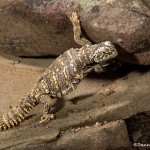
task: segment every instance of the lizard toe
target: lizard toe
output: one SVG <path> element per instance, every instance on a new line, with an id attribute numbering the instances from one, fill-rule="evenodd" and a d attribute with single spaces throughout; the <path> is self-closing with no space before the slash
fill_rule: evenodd
<path id="1" fill-rule="evenodd" d="M 54 120 L 55 116 L 54 118 L 54 114 L 44 114 L 41 118 L 40 123 L 48 123 L 50 120 Z"/>

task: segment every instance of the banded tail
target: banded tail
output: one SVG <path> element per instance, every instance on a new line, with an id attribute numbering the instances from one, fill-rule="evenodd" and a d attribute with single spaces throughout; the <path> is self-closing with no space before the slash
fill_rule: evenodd
<path id="1" fill-rule="evenodd" d="M 35 106 L 37 102 L 33 95 L 29 94 L 28 94 L 24 97 L 26 98 L 23 98 L 19 105 L 20 106 L 13 107 L 11 111 L 6 114 L 3 115 L 0 119 L 0 130 L 5 130 L 12 127 L 17 125 L 24 120 L 27 115 L 28 115 L 30 110 Z"/>

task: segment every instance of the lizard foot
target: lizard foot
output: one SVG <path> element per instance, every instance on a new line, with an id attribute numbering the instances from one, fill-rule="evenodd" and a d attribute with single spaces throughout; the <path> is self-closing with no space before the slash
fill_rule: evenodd
<path id="1" fill-rule="evenodd" d="M 72 16 L 70 18 L 71 22 L 76 25 L 79 26 L 80 26 L 80 21 L 79 20 L 76 12 L 72 12 Z"/>
<path id="2" fill-rule="evenodd" d="M 86 39 L 81 36 L 81 27 L 79 18 L 76 12 L 72 12 L 72 14 L 70 18 L 71 21 L 73 25 L 74 34 L 74 38 L 75 42 L 82 46 L 85 46 L 87 43 L 87 45 L 91 45 L 91 42 L 90 41 Z"/>
<path id="3" fill-rule="evenodd" d="M 55 116 L 54 118 L 54 114 L 46 114 L 42 116 L 40 122 L 41 123 L 47 123 L 51 120 L 54 120 Z"/>

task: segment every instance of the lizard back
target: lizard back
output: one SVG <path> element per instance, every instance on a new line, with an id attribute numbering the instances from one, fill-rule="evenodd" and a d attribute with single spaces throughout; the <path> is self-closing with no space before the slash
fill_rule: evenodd
<path id="1" fill-rule="evenodd" d="M 71 92 L 76 88 L 80 81 L 81 80 L 85 77 L 88 72 L 90 72 L 93 66 L 89 65 L 92 63 L 90 59 L 89 60 L 89 56 L 87 48 L 83 47 L 82 46 L 82 50 L 80 49 L 73 49 L 73 48 L 67 51 L 63 54 L 58 57 L 49 68 L 48 68 L 43 76 L 41 81 L 38 86 L 41 87 L 41 91 L 43 88 L 43 92 L 45 92 L 45 87 L 47 87 L 47 94 L 48 92 L 51 97 L 61 97 L 64 95 L 66 95 Z"/>

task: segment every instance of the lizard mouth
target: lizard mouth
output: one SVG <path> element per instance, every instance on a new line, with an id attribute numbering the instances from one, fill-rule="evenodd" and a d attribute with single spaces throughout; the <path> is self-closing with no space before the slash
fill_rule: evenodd
<path id="1" fill-rule="evenodd" d="M 100 64 L 103 69 L 108 69 L 115 70 L 120 67 L 121 67 L 121 63 L 116 60 L 108 60 L 110 61 L 101 62 Z"/>

